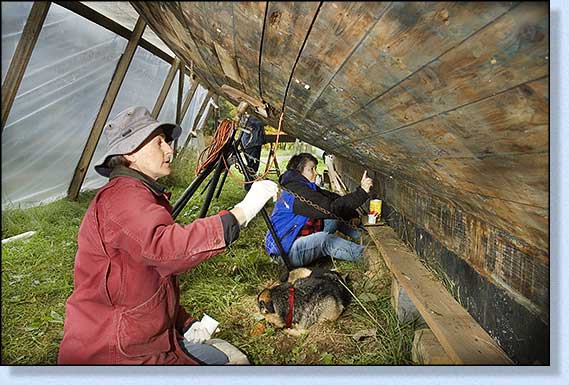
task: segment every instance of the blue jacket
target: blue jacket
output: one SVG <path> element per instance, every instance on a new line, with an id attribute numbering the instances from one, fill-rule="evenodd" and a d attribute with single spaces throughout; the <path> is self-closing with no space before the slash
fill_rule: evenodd
<path id="1" fill-rule="evenodd" d="M 293 208 L 295 199 L 294 195 L 288 192 L 283 190 L 281 194 L 281 198 L 276 202 L 272 213 L 270 219 L 275 231 L 281 242 L 285 253 L 288 253 L 298 234 L 309 218 L 293 212 Z M 280 183 L 285 186 L 287 180 L 294 179 L 303 179 L 306 185 L 311 189 L 316 190 L 316 184 L 309 181 L 297 173 L 292 173 L 287 171 L 281 178 Z M 265 248 L 269 255 L 281 255 L 270 231 L 266 231 Z M 301 178 L 296 177 L 297 175 Z"/>
<path id="2" fill-rule="evenodd" d="M 321 207 L 347 220 L 358 216 L 355 209 L 365 203 L 369 196 L 360 186 L 355 191 L 343 196 L 319 188 L 316 184 L 311 182 L 295 170 L 288 170 L 278 179 L 281 185 Z M 321 219 L 334 218 L 295 198 L 292 194 L 283 190 L 280 198 L 276 203 L 270 218 L 273 227 L 282 244 L 285 253 L 288 254 L 298 234 L 309 218 Z M 265 242 L 265 247 L 269 255 L 281 255 L 271 234 L 267 231 Z"/>
<path id="3" fill-rule="evenodd" d="M 251 131 L 251 133 L 243 132 L 241 139 L 242 148 L 247 149 L 255 147 L 260 147 L 265 143 L 266 139 L 264 127 L 266 125 L 261 121 L 253 116 L 250 116 L 247 125 L 247 129 Z M 242 121 L 244 122 L 248 119 L 243 115 Z"/>

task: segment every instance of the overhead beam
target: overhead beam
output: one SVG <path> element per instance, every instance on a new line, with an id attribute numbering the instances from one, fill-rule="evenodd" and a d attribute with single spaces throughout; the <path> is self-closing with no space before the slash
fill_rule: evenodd
<path id="1" fill-rule="evenodd" d="M 21 36 L 12 59 L 4 81 L 2 85 L 2 106 L 1 129 L 3 131 L 26 69 L 42 28 L 51 4 L 51 2 L 47 2 L 35 1 L 32 7 Z"/>
<path id="2" fill-rule="evenodd" d="M 140 16 L 137 21 L 130 39 L 118 63 L 94 123 L 81 157 L 76 167 L 68 192 L 68 199 L 73 201 L 77 200 L 78 195 L 89 165 L 91 161 L 105 124 L 109 115 L 126 74 L 146 25 L 145 21 Z"/>
<path id="3" fill-rule="evenodd" d="M 133 32 L 113 20 L 94 10 L 81 2 L 75 1 L 56 1 L 55 4 L 59 5 L 105 28 L 130 41 Z M 171 56 L 153 44 L 146 40 L 141 38 L 139 41 L 140 46 L 167 62 L 173 64 L 175 59 Z"/>
<path id="4" fill-rule="evenodd" d="M 167 96 L 174 79 L 176 72 L 179 68 L 180 64 L 180 60 L 176 57 L 169 70 L 156 101 L 151 114 L 156 120 L 162 108 Z"/>

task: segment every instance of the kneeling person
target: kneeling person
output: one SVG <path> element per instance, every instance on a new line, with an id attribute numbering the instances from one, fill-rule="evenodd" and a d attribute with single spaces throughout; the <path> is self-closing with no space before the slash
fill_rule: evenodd
<path id="1" fill-rule="evenodd" d="M 361 186 L 351 193 L 344 196 L 319 188 L 315 183 L 317 175 L 316 168 L 318 161 L 314 156 L 308 153 L 300 153 L 292 157 L 287 164 L 287 171 L 280 177 L 279 181 L 282 186 L 304 199 L 300 199 L 284 189 L 280 198 L 276 203 L 270 218 L 283 247 L 293 267 L 307 266 L 315 260 L 323 256 L 331 256 L 337 259 L 352 261 L 358 260 L 362 257 L 363 246 L 335 235 L 336 229 L 347 235 L 358 242 L 362 231 L 353 228 L 305 202 L 306 200 L 345 220 L 358 217 L 356 209 L 368 200 L 370 190 L 373 184 L 372 180 L 364 174 L 361 181 Z M 272 234 L 268 231 L 266 235 L 265 246 L 269 255 L 279 263 L 284 264 Z"/>
<path id="2" fill-rule="evenodd" d="M 271 197 L 276 198 L 277 186 L 273 181 L 255 182 L 243 201 L 233 208 L 183 226 L 175 223 L 171 215 L 170 195 L 156 180 L 169 174 L 172 151 L 170 143 L 180 135 L 181 129 L 177 125 L 157 122 L 145 107 L 132 107 L 122 112 L 105 126 L 105 134 L 108 140 L 108 151 L 95 168 L 98 173 L 109 178 L 109 182 L 98 191 L 88 207 L 78 232 L 78 249 L 75 257 L 74 276 L 74 289 L 66 304 L 66 314 L 63 339 L 60 346 L 58 362 L 64 364 L 213 364 L 233 363 L 239 350 L 221 340 L 212 340 L 204 344 L 201 322 L 193 319 L 181 306 L 178 276 L 221 252 L 239 236 L 240 226 L 247 224 Z"/>

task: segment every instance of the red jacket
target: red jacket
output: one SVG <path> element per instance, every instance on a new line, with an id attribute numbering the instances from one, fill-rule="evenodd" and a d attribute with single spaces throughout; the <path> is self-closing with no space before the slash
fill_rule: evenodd
<path id="1" fill-rule="evenodd" d="M 60 347 L 58 362 L 62 364 L 197 364 L 182 351 L 177 341 L 182 337 L 182 331 L 192 320 L 179 303 L 178 275 L 225 249 L 224 231 L 219 215 L 197 220 L 185 227 L 174 223 L 167 195 L 154 192 L 141 181 L 130 177 L 121 176 L 111 180 L 100 189 L 89 206 L 81 225 L 78 236 L 78 250 L 75 258 L 74 291 L 67 301 L 64 334 Z"/>

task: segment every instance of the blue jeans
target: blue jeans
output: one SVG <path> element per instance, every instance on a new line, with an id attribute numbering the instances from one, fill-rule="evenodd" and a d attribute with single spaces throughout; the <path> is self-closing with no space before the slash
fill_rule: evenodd
<path id="1" fill-rule="evenodd" d="M 359 242 L 361 237 L 362 229 L 355 229 L 342 222 L 338 220 L 332 219 L 325 219 L 324 222 L 323 231 L 327 232 L 334 235 L 337 230 L 353 239 L 355 242 Z"/>
<path id="2" fill-rule="evenodd" d="M 336 230 L 340 231 L 358 241 L 361 235 L 361 231 L 353 229 L 338 221 L 325 219 L 324 224 L 324 230 L 316 233 L 301 237 L 295 240 L 289 252 L 288 257 L 291 263 L 295 267 L 306 266 L 315 260 L 323 256 L 330 256 L 336 259 L 351 261 L 355 261 L 361 258 L 364 247 L 356 243 L 344 239 L 334 234 Z"/>

